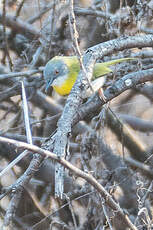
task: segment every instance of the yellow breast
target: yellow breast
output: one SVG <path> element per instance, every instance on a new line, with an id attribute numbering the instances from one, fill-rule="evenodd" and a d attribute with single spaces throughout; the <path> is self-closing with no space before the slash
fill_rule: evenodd
<path id="1" fill-rule="evenodd" d="M 58 85 L 53 85 L 54 90 L 59 94 L 63 96 L 68 95 L 70 92 L 76 80 L 77 75 L 75 76 L 74 74 L 73 77 L 71 76 L 66 79 L 62 84 L 57 86 Z"/>

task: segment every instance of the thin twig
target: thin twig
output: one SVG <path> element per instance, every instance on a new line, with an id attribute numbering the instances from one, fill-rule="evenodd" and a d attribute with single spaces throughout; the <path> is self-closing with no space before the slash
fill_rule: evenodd
<path id="1" fill-rule="evenodd" d="M 47 55 L 47 58 L 45 59 L 48 59 L 48 57 L 52 48 L 53 38 L 54 28 L 55 24 L 54 26 L 55 22 L 54 24 L 55 20 L 55 16 L 56 8 L 56 0 L 53 0 L 52 11 L 51 12 L 51 16 L 50 31 L 50 38 L 49 47 Z"/>
<path id="2" fill-rule="evenodd" d="M 53 216 L 62 209 L 68 206 L 68 203 L 67 203 L 65 204 L 64 204 L 61 206 L 56 210 L 52 213 L 44 218 L 33 226 L 31 227 L 35 228 L 38 227 L 41 223 L 45 221 L 49 218 Z M 89 196 L 94 193 L 96 192 L 94 191 L 87 193 L 80 196 L 74 199 L 74 200 L 78 200 L 87 196 Z"/>
<path id="3" fill-rule="evenodd" d="M 43 68 L 40 68 L 36 70 L 30 70 L 22 72 L 14 72 L 6 74 L 0 74 L 0 81 L 3 80 L 16 77 L 31 77 L 29 76 L 33 75 L 37 73 L 41 73 L 43 70 Z"/>
<path id="4" fill-rule="evenodd" d="M 30 144 L 32 144 L 32 137 L 30 125 L 30 121 L 29 117 L 28 106 L 26 95 L 24 84 L 24 78 L 22 82 L 21 80 L 22 90 L 22 95 L 23 103 L 24 119 L 25 125 L 27 138 L 27 142 Z"/>
<path id="5" fill-rule="evenodd" d="M 8 58 L 10 70 L 12 71 L 13 64 L 11 58 L 10 54 L 9 53 L 9 48 L 7 40 L 6 31 L 6 0 L 3 0 L 3 12 L 2 16 L 3 26 L 3 33 L 5 45 L 5 51 Z"/>
<path id="6" fill-rule="evenodd" d="M 74 8 L 74 12 L 76 15 L 91 16 L 99 17 L 109 20 L 112 18 L 112 14 L 110 14 L 107 12 L 108 13 L 98 10 L 86 9 L 84 8 L 76 7 Z M 125 19 L 125 16 L 122 18 Z"/>
<path id="7" fill-rule="evenodd" d="M 77 230 L 77 224 L 74 212 L 72 204 L 70 198 L 66 195 L 68 194 L 64 194 L 68 203 L 70 211 L 71 211 L 71 213 L 74 225 L 75 230 Z"/>
<path id="8" fill-rule="evenodd" d="M 82 55 L 80 50 L 78 41 L 79 37 L 79 35 L 77 31 L 76 25 L 76 21 L 74 11 L 74 5 L 73 7 L 74 3 L 73 0 L 69 0 L 69 21 L 71 36 L 73 43 L 74 46 L 73 47 L 81 63 L 82 61 Z"/>
<path id="9" fill-rule="evenodd" d="M 143 207 L 145 204 L 145 202 L 150 193 L 152 193 L 153 191 L 153 181 L 151 181 L 151 182 L 148 189 L 147 190 L 145 194 L 142 198 L 141 200 Z"/>
<path id="10" fill-rule="evenodd" d="M 110 219 L 107 212 L 107 207 L 105 205 L 105 201 L 102 201 L 102 205 L 103 211 L 105 216 L 110 229 L 111 230 L 113 230 L 112 223 L 111 225 Z M 101 197 L 101 199 L 102 199 L 102 198 Z"/>
<path id="11" fill-rule="evenodd" d="M 7 165 L 8 166 L 4 168 L 0 173 L 0 177 L 1 177 L 11 169 L 21 160 L 28 154 L 28 151 L 26 150 L 24 151 L 10 163 Z"/>
<path id="12" fill-rule="evenodd" d="M 126 157 L 124 158 L 125 162 L 126 162 L 131 166 L 135 168 L 135 167 L 140 170 L 140 172 L 144 174 L 150 178 L 153 179 L 153 172 L 152 167 L 144 163 L 142 163 L 137 160 L 135 160 L 129 157 Z M 150 193 L 150 188 L 149 191 Z"/>
<path id="13" fill-rule="evenodd" d="M 5 226 L 7 226 L 11 223 L 17 208 L 20 201 L 21 195 L 24 189 L 24 187 L 26 187 L 30 180 L 33 176 L 36 171 L 37 171 L 40 166 L 41 163 L 44 158 L 42 155 L 38 154 L 34 154 L 29 166 L 22 176 L 20 177 L 12 187 L 11 189 L 13 192 L 13 196 L 11 200 L 4 219 Z"/>
<path id="14" fill-rule="evenodd" d="M 21 11 L 24 4 L 26 0 L 22 0 L 19 5 L 16 11 L 15 18 L 19 17 Z"/>
<path id="15" fill-rule="evenodd" d="M 22 82 L 22 92 L 23 102 L 24 114 L 25 122 L 27 137 L 28 143 L 32 144 L 32 137 L 30 127 L 29 117 L 28 113 L 28 109 L 26 97 L 24 86 L 22 81 L 21 84 Z M 21 160 L 28 154 L 28 151 L 25 151 L 23 152 L 16 158 L 6 167 L 0 172 L 0 177 L 2 176 L 8 171 L 12 168 Z"/>
<path id="16" fill-rule="evenodd" d="M 42 46 L 39 46 L 36 51 L 35 54 L 33 54 L 32 60 L 30 64 L 30 69 L 33 69 L 36 65 L 39 60 L 40 57 L 43 50 Z"/>
<path id="17" fill-rule="evenodd" d="M 33 16 L 27 20 L 27 23 L 32 24 L 37 20 L 39 19 L 53 7 L 53 3 L 48 4 L 46 7 L 46 5 L 41 9 L 43 10 L 39 10 L 41 11 L 36 15 Z"/>

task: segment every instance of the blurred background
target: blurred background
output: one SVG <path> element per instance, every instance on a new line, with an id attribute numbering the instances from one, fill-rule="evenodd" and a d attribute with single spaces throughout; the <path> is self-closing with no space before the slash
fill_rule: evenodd
<path id="1" fill-rule="evenodd" d="M 46 95 L 45 90 L 45 84 L 42 71 L 45 65 L 52 57 L 64 55 L 68 56 L 75 55 L 68 17 L 69 17 L 69 2 L 65 0 L 32 0 L 2 0 L 0 4 L 0 135 L 17 140 L 27 142 L 24 120 L 21 91 L 21 82 L 23 74 L 29 110 L 29 114 L 33 143 L 39 146 L 46 145 L 49 137 L 56 131 L 57 123 L 66 102 L 66 97 L 60 97 L 51 89 Z M 101 108 L 94 114 L 87 117 L 72 128 L 72 134 L 69 141 L 69 161 L 81 169 L 89 172 L 110 192 L 112 196 L 129 215 L 132 222 L 140 229 L 152 229 L 153 206 L 152 201 L 152 157 L 153 147 L 152 143 L 153 121 L 153 85 L 151 81 L 126 91 L 108 103 L 105 108 Z M 109 229 L 124 230 L 129 228 L 121 221 L 116 213 L 106 206 L 99 194 L 82 178 L 76 177 L 66 170 L 65 175 L 65 189 L 66 197 L 63 201 L 54 198 L 54 163 L 49 159 L 45 159 L 23 192 L 22 197 L 17 207 L 13 218 L 12 229 L 36 229 L 55 229 L 96 230 Z M 82 55 L 89 47 L 117 38 L 138 35 L 153 34 L 153 0 L 146 0 L 74 0 L 74 8 L 79 45 Z M 131 72 L 151 69 L 153 65 L 153 48 L 143 48 L 128 49 L 103 58 L 100 62 L 111 60 L 116 58 L 131 57 L 137 58 L 133 61 L 121 63 L 111 67 L 113 71 L 107 78 L 104 86 L 104 90 L 111 85 L 118 79 Z M 0 222 L 1 230 L 4 225 L 5 214 L 9 207 L 11 197 L 11 193 L 4 195 L 5 191 L 21 177 L 31 162 L 32 154 L 29 154 L 0 178 L 1 199 L 0 204 Z M 9 144 L 0 143 L 0 171 L 4 168 L 23 151 Z M 111 222 L 108 223 L 107 214 Z"/>

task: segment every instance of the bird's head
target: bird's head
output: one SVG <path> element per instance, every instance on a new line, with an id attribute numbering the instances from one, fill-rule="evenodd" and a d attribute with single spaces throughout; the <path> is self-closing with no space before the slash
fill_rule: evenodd
<path id="1" fill-rule="evenodd" d="M 43 74 L 45 79 L 46 85 L 45 91 L 49 91 L 47 90 L 52 86 L 61 86 L 68 77 L 69 70 L 67 65 L 66 64 L 63 60 L 58 58 L 59 57 L 55 57 L 49 61 L 46 65 L 44 69 L 44 70 Z"/>

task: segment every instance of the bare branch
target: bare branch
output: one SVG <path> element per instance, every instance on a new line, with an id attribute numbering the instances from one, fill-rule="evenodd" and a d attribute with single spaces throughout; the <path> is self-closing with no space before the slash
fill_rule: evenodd
<path id="1" fill-rule="evenodd" d="M 58 162 L 70 170 L 77 175 L 83 178 L 95 188 L 105 200 L 105 201 L 109 206 L 109 207 L 118 212 L 118 214 L 127 224 L 132 230 L 137 230 L 137 229 L 132 223 L 126 214 L 125 215 L 123 211 L 120 207 L 119 204 L 118 204 L 113 200 L 111 196 L 97 180 L 90 174 L 84 172 L 73 165 L 67 161 L 63 158 L 60 158 L 55 154 L 47 150 L 44 150 L 34 145 L 29 144 L 22 142 L 15 141 L 15 140 L 2 137 L 0 137 L 0 140 L 1 142 L 10 143 L 14 145 L 18 148 L 24 148 L 36 153 L 38 153 L 43 156 L 45 156 L 45 155 L 52 158 L 54 160 Z M 19 180 L 21 181 L 21 177 Z"/>

